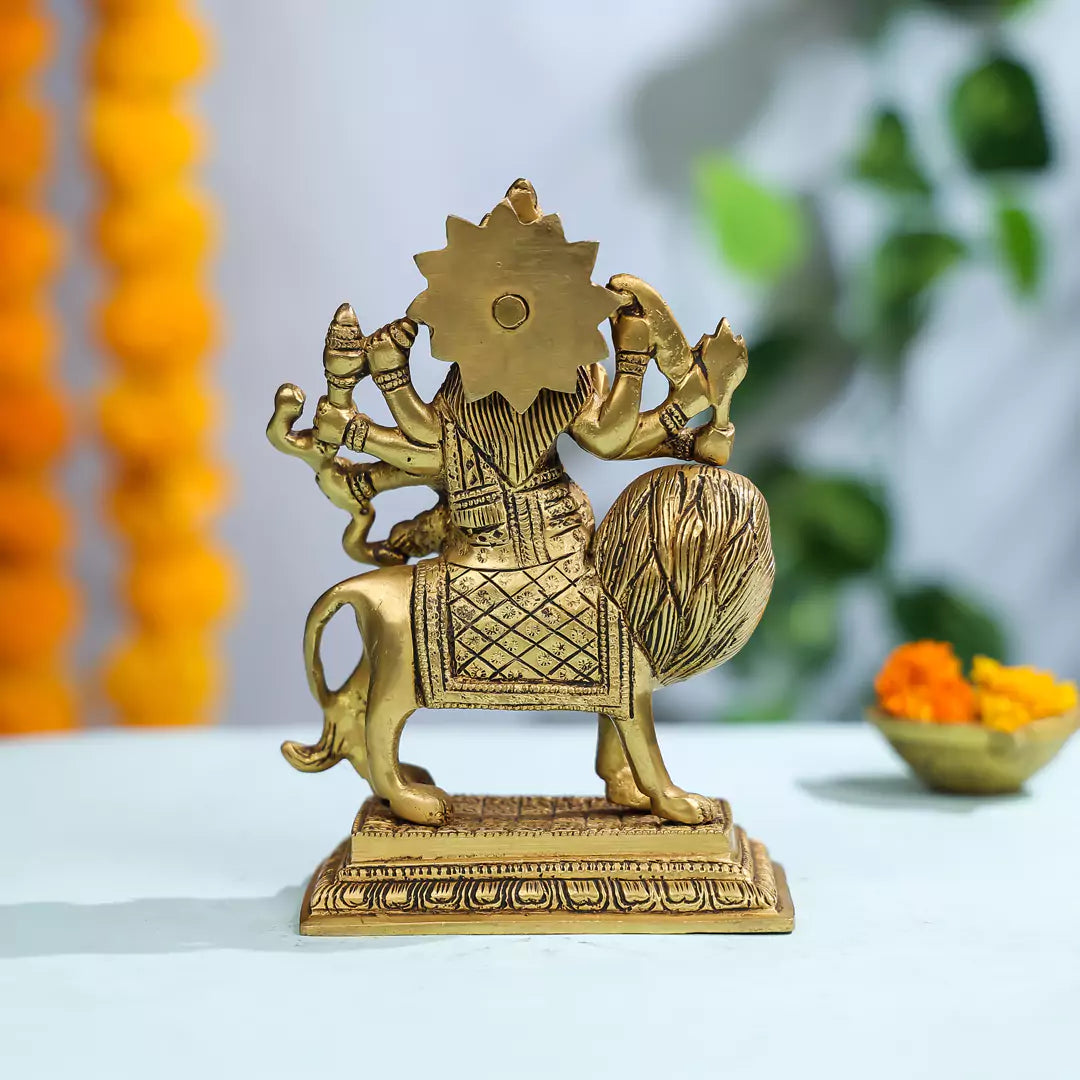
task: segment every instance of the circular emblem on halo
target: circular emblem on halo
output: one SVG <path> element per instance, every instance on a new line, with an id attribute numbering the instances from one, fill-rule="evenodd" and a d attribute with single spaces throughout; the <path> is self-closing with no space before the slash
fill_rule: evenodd
<path id="1" fill-rule="evenodd" d="M 528 306 L 523 298 L 515 294 L 505 294 L 495 300 L 492 306 L 492 313 L 497 323 L 506 330 L 513 330 L 523 325 L 529 314 Z"/>

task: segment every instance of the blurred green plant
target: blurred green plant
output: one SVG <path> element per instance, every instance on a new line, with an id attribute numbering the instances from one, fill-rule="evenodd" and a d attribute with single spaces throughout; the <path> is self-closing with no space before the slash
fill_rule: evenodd
<path id="1" fill-rule="evenodd" d="M 1030 296 L 1037 290 L 1041 277 L 1043 252 L 1041 237 L 1028 211 L 1004 199 L 998 206 L 996 212 L 997 240 L 1000 256 L 1011 278 L 1014 289 L 1020 296 Z"/>
<path id="2" fill-rule="evenodd" d="M 854 169 L 857 176 L 893 191 L 929 195 L 931 186 L 911 150 L 906 129 L 898 112 L 888 108 L 879 110 L 873 121 L 864 145 L 856 158 Z"/>
<path id="3" fill-rule="evenodd" d="M 1050 164 L 1050 147 L 1035 81 L 1029 71 L 1018 61 L 999 55 L 989 59 L 964 75 L 955 86 L 949 105 L 949 118 L 954 138 L 969 167 L 977 173 L 1042 170 Z"/>
<path id="4" fill-rule="evenodd" d="M 807 247 L 807 229 L 798 200 L 767 189 L 756 183 L 729 158 L 709 156 L 700 161 L 696 178 L 700 203 L 721 255 L 730 266 L 748 277 L 764 283 L 772 283 L 804 258 Z"/>
<path id="5" fill-rule="evenodd" d="M 942 584 L 922 584 L 895 591 L 891 596 L 893 613 L 900 629 L 908 640 L 932 638 L 951 642 L 964 664 L 969 666 L 973 656 L 980 654 L 1000 659 L 1007 652 L 1007 645 L 1002 628 L 974 599 L 954 591 Z"/>
<path id="6" fill-rule="evenodd" d="M 965 243 L 955 236 L 940 231 L 898 231 L 887 234 L 874 252 L 868 277 L 870 296 L 865 308 L 869 323 L 864 329 L 864 343 L 871 352 L 892 363 L 898 362 L 922 326 L 928 310 L 930 286 L 968 252 Z"/>
<path id="7" fill-rule="evenodd" d="M 771 436 L 765 415 L 786 382 L 811 363 L 821 370 L 843 352 L 898 374 L 950 270 L 964 259 L 996 258 L 1018 298 L 1034 296 L 1041 279 L 1044 246 L 1037 224 L 1022 200 L 1022 177 L 1048 168 L 1053 155 L 1035 78 L 1020 60 L 996 49 L 957 76 L 944 108 L 957 154 L 984 195 L 988 208 L 986 235 L 974 235 L 943 217 L 936 198 L 940 183 L 920 158 L 912 131 L 899 109 L 891 103 L 875 108 L 850 167 L 852 178 L 878 194 L 886 209 L 886 225 L 861 265 L 844 275 L 829 261 L 837 284 L 824 305 L 815 293 L 802 310 L 791 313 L 792 278 L 800 273 L 823 276 L 813 242 L 816 194 L 778 192 L 761 183 L 729 156 L 711 155 L 699 163 L 695 179 L 703 218 L 725 264 L 765 289 L 765 309 L 782 308 L 786 314 L 750 343 L 751 369 L 737 402 L 740 415 L 757 434 L 758 457 L 747 466 L 769 501 L 777 564 L 773 599 L 759 629 L 732 663 L 747 691 L 724 718 L 750 722 L 785 718 L 840 649 L 844 592 L 858 583 L 873 594 L 891 622 L 896 639 L 933 638 L 952 642 L 966 663 L 978 652 L 1005 659 L 1009 648 L 1004 630 L 982 601 L 947 582 L 897 582 L 889 567 L 894 526 L 887 490 L 873 479 L 808 470 L 786 458 L 783 440 Z M 1027 4 L 1016 0 L 939 0 L 954 16 L 998 21 Z"/>

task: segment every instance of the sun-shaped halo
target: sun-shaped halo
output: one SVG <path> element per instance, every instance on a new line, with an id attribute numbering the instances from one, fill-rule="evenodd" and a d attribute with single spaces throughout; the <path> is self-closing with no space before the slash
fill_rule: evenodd
<path id="1" fill-rule="evenodd" d="M 566 242 L 558 215 L 535 213 L 535 219 L 522 221 L 508 195 L 479 226 L 453 215 L 446 219 L 447 247 L 414 256 L 429 286 L 409 305 L 408 316 L 429 326 L 432 357 L 459 364 L 466 398 L 475 401 L 497 391 L 521 413 L 527 409 L 542 388 L 572 393 L 576 388 L 578 367 L 608 357 L 608 346 L 597 325 L 621 303 L 618 295 L 590 281 L 598 245 L 593 242 Z"/>

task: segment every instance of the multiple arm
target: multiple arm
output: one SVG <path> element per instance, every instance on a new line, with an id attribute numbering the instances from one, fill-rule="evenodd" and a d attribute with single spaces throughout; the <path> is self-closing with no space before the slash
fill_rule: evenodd
<path id="1" fill-rule="evenodd" d="M 632 294 L 623 294 L 626 302 L 611 319 L 612 334 L 616 351 L 616 377 L 609 390 L 607 373 L 600 364 L 593 365 L 593 376 L 596 393 L 591 404 L 576 420 L 571 433 L 579 445 L 602 458 L 616 458 L 621 456 L 635 435 L 638 426 L 643 377 L 651 358 L 648 324 L 636 306 Z"/>
<path id="2" fill-rule="evenodd" d="M 440 474 L 442 467 L 442 456 L 438 447 L 418 444 L 412 441 L 398 428 L 390 428 L 375 423 L 362 414 L 356 414 L 347 423 L 341 441 L 343 445 L 357 453 L 367 453 L 384 462 L 416 477 L 432 477 Z M 316 430 L 321 436 L 325 430 L 319 427 L 319 419 L 317 415 Z"/>
<path id="3" fill-rule="evenodd" d="M 324 357 L 329 389 L 316 408 L 314 428 L 294 432 L 293 426 L 303 412 L 304 394 L 289 383 L 279 389 L 266 435 L 278 450 L 303 459 L 314 471 L 323 494 L 351 516 L 342 541 L 349 554 L 361 562 L 388 564 L 437 549 L 446 526 L 444 501 L 414 520 L 398 524 L 387 542 L 371 543 L 366 539 L 375 515 L 370 502 L 378 492 L 400 487 L 426 484 L 437 489 L 443 469 L 440 420 L 435 410 L 418 395 L 411 382 L 407 361 L 418 327 L 409 319 L 399 320 L 363 339 L 351 308 L 343 304 L 331 325 Z M 634 459 L 667 456 L 721 465 L 729 459 L 734 428 L 729 419 L 730 398 L 747 371 L 747 354 L 743 338 L 734 336 L 726 320 L 691 349 L 663 300 L 645 283 L 623 274 L 608 283 L 625 301 L 611 318 L 617 372 L 611 385 L 601 364 L 593 365 L 594 395 L 569 432 L 582 447 L 605 459 Z M 352 399 L 352 388 L 369 373 L 387 402 L 397 427 L 382 426 L 357 411 Z M 654 361 L 669 381 L 669 393 L 660 407 L 641 411 L 642 382 L 648 365 Z M 337 455 L 341 447 L 378 458 L 374 464 L 361 464 Z M 689 420 L 711 409 L 705 425 L 690 430 Z"/>
<path id="4" fill-rule="evenodd" d="M 437 415 L 415 392 L 408 378 L 408 354 L 417 326 L 405 319 L 363 340 L 351 308 L 342 304 L 331 324 L 324 353 L 328 392 L 317 404 L 314 427 L 298 431 L 293 429 L 303 410 L 305 397 L 298 387 L 285 383 L 276 394 L 274 413 L 267 427 L 267 438 L 276 449 L 305 461 L 314 470 L 319 488 L 334 505 L 346 511 L 351 519 L 341 539 L 346 552 L 359 562 L 387 566 L 440 548 L 445 524 L 442 503 L 411 521 L 398 523 L 386 541 L 374 542 L 367 539 L 375 516 L 370 501 L 381 491 L 416 485 L 433 486 L 442 469 Z M 385 394 L 399 428 L 380 426 L 357 412 L 351 396 L 356 383 L 370 373 Z M 341 446 L 379 458 L 375 463 L 357 463 L 337 454 Z"/>
<path id="5" fill-rule="evenodd" d="M 409 370 L 409 354 L 417 332 L 417 324 L 405 317 L 374 333 L 368 343 L 367 355 L 375 384 L 382 393 L 401 432 L 414 443 L 426 446 L 437 446 L 440 440 L 441 425 L 435 410 L 418 395 L 412 383 Z"/>
<path id="6" fill-rule="evenodd" d="M 574 424 L 571 433 L 580 446 L 601 457 L 631 459 L 666 456 L 724 465 L 728 459 L 735 430 L 729 418 L 731 396 L 746 373 L 747 353 L 742 337 L 735 338 L 725 319 L 713 335 L 705 335 L 692 350 L 663 300 L 650 286 L 626 275 L 619 275 L 608 285 L 624 297 L 624 304 L 610 319 L 616 355 L 616 378 L 608 391 L 606 372 L 597 364 L 594 368 L 595 399 Z M 648 364 L 654 359 L 669 381 L 669 393 L 659 408 L 640 411 L 642 380 Z M 690 430 L 688 421 L 710 409 L 713 414 L 702 427 Z"/>

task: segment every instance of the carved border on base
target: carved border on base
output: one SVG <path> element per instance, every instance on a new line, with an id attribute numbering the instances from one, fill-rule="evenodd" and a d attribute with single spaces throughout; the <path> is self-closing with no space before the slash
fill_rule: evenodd
<path id="1" fill-rule="evenodd" d="M 548 913 L 603 915 L 701 915 L 740 911 L 763 911 L 775 908 L 779 892 L 766 847 L 738 830 L 740 861 L 731 862 L 687 860 L 556 860 L 549 862 L 456 863 L 389 865 L 344 865 L 348 844 L 343 844 L 317 872 L 308 901 L 310 915 L 441 916 Z"/>

